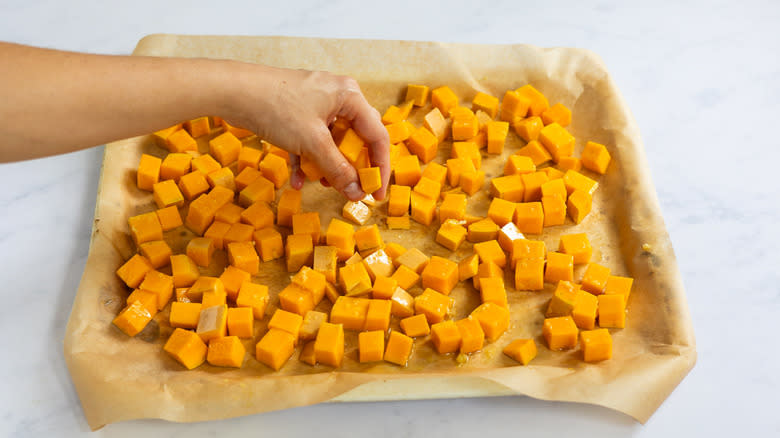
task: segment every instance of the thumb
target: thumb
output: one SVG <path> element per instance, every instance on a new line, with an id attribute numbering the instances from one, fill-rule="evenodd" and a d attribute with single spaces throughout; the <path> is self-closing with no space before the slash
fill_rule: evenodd
<path id="1" fill-rule="evenodd" d="M 305 149 L 309 156 L 317 165 L 330 185 L 341 193 L 350 200 L 355 201 L 362 199 L 365 195 L 360 186 L 357 172 L 338 149 L 334 142 L 330 132 L 324 124 L 316 129 L 312 140 L 312 144 Z"/>

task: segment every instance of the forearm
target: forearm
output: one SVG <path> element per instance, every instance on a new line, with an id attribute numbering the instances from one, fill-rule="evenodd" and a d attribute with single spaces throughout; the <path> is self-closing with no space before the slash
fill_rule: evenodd
<path id="1" fill-rule="evenodd" d="M 0 82 L 2 91 L 0 101 L 0 130 L 3 144 L 0 150 L 0 161 L 12 161 L 67 152 L 93 146 L 117 139 L 148 133 L 182 121 L 205 115 L 228 115 L 240 82 L 232 79 L 250 67 L 257 78 L 256 87 L 266 82 L 272 88 L 271 69 L 228 61 L 211 60 L 91 55 L 41 49 L 4 43 L 0 43 Z"/>

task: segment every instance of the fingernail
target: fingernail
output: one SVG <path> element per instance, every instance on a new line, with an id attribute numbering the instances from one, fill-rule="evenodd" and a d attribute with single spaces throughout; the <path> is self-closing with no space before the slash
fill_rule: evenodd
<path id="1" fill-rule="evenodd" d="M 346 197 L 353 201 L 357 201 L 363 198 L 364 194 L 361 188 L 356 182 L 352 182 L 344 188 L 343 192 Z"/>

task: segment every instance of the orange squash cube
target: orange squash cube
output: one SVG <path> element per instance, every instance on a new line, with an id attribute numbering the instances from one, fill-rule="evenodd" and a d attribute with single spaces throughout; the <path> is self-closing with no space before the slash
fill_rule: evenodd
<path id="1" fill-rule="evenodd" d="M 150 270 L 146 274 L 143 280 L 139 286 L 139 288 L 147 291 L 154 292 L 158 298 L 158 310 L 162 310 L 169 301 L 173 295 L 173 289 L 174 287 L 173 278 L 170 276 L 154 270 Z"/>
<path id="2" fill-rule="evenodd" d="M 136 336 L 148 323 L 152 317 L 151 313 L 145 308 L 141 301 L 137 300 L 127 306 L 112 320 L 113 324 L 129 336 Z"/>
<path id="3" fill-rule="evenodd" d="M 341 153 L 351 162 L 355 162 L 362 149 L 365 144 L 362 139 L 352 128 L 348 128 L 345 132 L 340 142 L 338 143 L 338 147 Z"/>
<path id="4" fill-rule="evenodd" d="M 333 367 L 340 367 L 343 359 L 344 349 L 344 325 L 336 323 L 323 322 L 318 332 L 315 342 L 315 356 L 317 362 Z"/>
<path id="5" fill-rule="evenodd" d="M 160 180 L 161 167 L 162 159 L 146 154 L 142 154 L 137 169 L 137 187 L 142 190 L 151 191 L 153 190 L 153 186 Z"/>
<path id="6" fill-rule="evenodd" d="M 195 282 L 200 275 L 197 265 L 185 254 L 180 254 L 171 256 L 171 267 L 174 287 L 188 287 L 195 283 Z"/>
<path id="7" fill-rule="evenodd" d="M 371 253 L 362 261 L 373 282 L 377 278 L 382 276 L 387 277 L 391 276 L 395 270 L 393 262 L 389 255 L 384 250 L 380 249 Z"/>
<path id="8" fill-rule="evenodd" d="M 337 264 L 337 248 L 330 246 L 314 246 L 313 266 L 314 270 L 323 274 L 328 282 L 332 283 L 336 282 Z"/>
<path id="9" fill-rule="evenodd" d="M 429 87 L 424 85 L 419 85 L 409 84 L 407 87 L 405 101 L 412 101 L 413 105 L 418 107 L 425 106 L 427 102 L 429 91 Z"/>
<path id="10" fill-rule="evenodd" d="M 305 289 L 311 293 L 315 305 L 319 304 L 325 295 L 326 279 L 325 275 L 306 266 L 303 266 L 298 272 L 297 274 L 292 277 L 291 282 Z"/>
<path id="11" fill-rule="evenodd" d="M 450 219 L 461 221 L 465 215 L 467 203 L 467 199 L 465 194 L 453 193 L 448 193 L 444 198 L 439 208 L 439 221 L 443 223 Z"/>
<path id="12" fill-rule="evenodd" d="M 265 313 L 265 309 L 269 300 L 268 290 L 267 286 L 254 283 L 247 281 L 242 284 L 238 292 L 236 299 L 236 307 L 246 307 L 251 308 L 255 319 L 262 319 Z"/>
<path id="13" fill-rule="evenodd" d="M 414 286 L 420 280 L 420 276 L 417 273 L 406 266 L 400 265 L 396 270 L 390 278 L 395 279 L 399 287 L 405 290 L 408 290 Z"/>
<path id="14" fill-rule="evenodd" d="M 280 306 L 283 310 L 301 315 L 305 315 L 309 311 L 313 310 L 315 306 L 313 294 L 310 291 L 296 284 L 288 284 L 278 295 Z"/>
<path id="15" fill-rule="evenodd" d="M 441 191 L 441 184 L 435 181 L 425 177 L 421 177 L 417 184 L 414 187 L 412 191 L 426 197 L 435 202 L 439 198 Z"/>
<path id="16" fill-rule="evenodd" d="M 562 179 L 565 173 L 561 171 L 554 167 L 546 167 L 540 170 L 546 173 L 548 177 L 548 181 L 558 179 Z"/>
<path id="17" fill-rule="evenodd" d="M 549 179 L 541 185 L 541 190 L 542 196 L 557 196 L 561 198 L 565 203 L 566 198 L 567 200 L 568 193 L 562 178 L 557 178 L 559 179 L 549 180 Z"/>
<path id="18" fill-rule="evenodd" d="M 544 260 L 546 253 L 546 247 L 544 242 L 535 240 L 525 239 L 518 239 L 520 240 L 513 241 L 512 248 L 510 252 L 510 266 L 514 267 L 517 261 L 525 259 L 535 259 Z"/>
<path id="19" fill-rule="evenodd" d="M 543 323 L 543 335 L 547 343 L 550 350 L 556 351 L 575 347 L 577 345 L 578 329 L 571 316 L 561 316 L 563 317 L 546 318 Z"/>
<path id="20" fill-rule="evenodd" d="M 162 229 L 164 231 L 169 231 L 183 225 L 183 220 L 182 222 L 181 216 L 176 206 L 171 206 L 161 209 L 155 210 Z"/>
<path id="21" fill-rule="evenodd" d="M 438 151 L 439 139 L 430 131 L 424 127 L 420 127 L 411 133 L 406 143 L 407 146 L 410 152 L 417 156 L 422 163 L 428 163 L 434 158 L 435 158 Z"/>
<path id="22" fill-rule="evenodd" d="M 471 196 L 481 190 L 484 185 L 485 175 L 484 171 L 475 171 L 469 170 L 462 173 L 459 180 L 459 185 L 462 190 L 467 194 Z"/>
<path id="23" fill-rule="evenodd" d="M 528 110 L 528 116 L 540 116 L 549 106 L 548 100 L 544 95 L 531 85 L 527 84 L 515 90 L 519 95 L 527 99 L 530 103 Z"/>
<path id="24" fill-rule="evenodd" d="M 520 232 L 527 234 L 542 234 L 544 223 L 544 210 L 541 202 L 528 202 L 526 203 L 517 203 L 515 211 L 514 222 Z"/>
<path id="25" fill-rule="evenodd" d="M 527 97 L 521 95 L 514 90 L 509 90 L 504 95 L 501 105 L 500 116 L 500 120 L 508 122 L 511 122 L 518 118 L 522 118 L 526 116 L 531 103 Z"/>
<path id="26" fill-rule="evenodd" d="M 542 196 L 541 200 L 544 216 L 543 226 L 547 227 L 565 224 L 566 212 L 566 203 L 563 198 L 557 195 L 553 195 L 549 196 Z"/>
<path id="27" fill-rule="evenodd" d="M 152 134 L 155 141 L 158 146 L 162 148 L 167 148 L 167 138 L 173 133 L 181 129 L 183 125 L 180 123 L 173 126 L 171 126 L 162 130 L 157 131 Z"/>
<path id="28" fill-rule="evenodd" d="M 521 174 L 531 173 L 536 171 L 536 167 L 533 161 L 530 157 L 521 155 L 516 155 L 516 154 L 508 157 L 507 161 L 504 168 L 504 175 L 508 175 Z"/>
<path id="29" fill-rule="evenodd" d="M 312 366 L 316 365 L 316 358 L 314 350 L 315 341 L 313 340 L 306 343 L 302 349 L 299 358 L 300 361 Z"/>
<path id="30" fill-rule="evenodd" d="M 444 117 L 449 117 L 450 110 L 458 106 L 458 96 L 447 86 L 443 86 L 432 90 L 431 93 L 431 101 L 434 107 L 438 109 Z"/>
<path id="31" fill-rule="evenodd" d="M 449 184 L 454 187 L 458 187 L 460 184 L 460 178 L 463 173 L 473 171 L 477 171 L 473 161 L 466 157 L 460 157 L 458 158 L 451 158 L 446 161 L 447 177 Z"/>
<path id="32" fill-rule="evenodd" d="M 421 276 L 423 288 L 429 288 L 448 296 L 451 291 L 459 281 L 458 272 L 458 264 L 442 257 L 434 256 L 423 270 Z"/>
<path id="33" fill-rule="evenodd" d="M 234 308 L 229 308 L 227 312 L 227 325 L 228 333 L 231 337 L 244 338 L 253 338 L 253 326 L 254 317 L 252 308 L 248 307 L 236 307 Z"/>
<path id="34" fill-rule="evenodd" d="M 225 249 L 225 245 L 224 238 L 230 229 L 231 225 L 230 224 L 218 221 L 215 220 L 208 228 L 204 233 L 203 237 L 211 239 L 213 244 L 215 248 L 220 250 Z"/>
<path id="35" fill-rule="evenodd" d="M 176 328 L 164 345 L 163 349 L 182 365 L 188 369 L 193 369 L 201 365 L 206 360 L 208 348 L 201 338 L 194 332 L 180 328 Z"/>
<path id="36" fill-rule="evenodd" d="M 558 251 L 562 253 L 572 255 L 574 260 L 574 264 L 583 264 L 589 262 L 592 254 L 592 247 L 585 233 L 576 233 L 578 234 L 561 235 Z"/>
<path id="37" fill-rule="evenodd" d="M 380 361 L 383 359 L 384 352 L 385 330 L 376 330 L 374 331 L 366 331 L 359 333 L 358 337 L 359 353 L 359 361 L 362 363 Z"/>
<path id="38" fill-rule="evenodd" d="M 405 121 L 402 121 L 394 123 L 384 125 L 388 133 L 389 139 L 391 144 L 397 144 L 401 142 L 406 141 L 409 137 L 411 133 L 409 124 Z"/>
<path id="39" fill-rule="evenodd" d="M 527 143 L 527 145 L 519 149 L 515 154 L 521 156 L 526 156 L 532 159 L 535 166 L 539 166 L 551 160 L 552 160 L 552 156 L 543 145 L 536 140 L 532 140 Z"/>
<path id="40" fill-rule="evenodd" d="M 227 297 L 224 288 L 224 286 L 220 279 L 216 277 L 206 276 L 201 276 L 190 286 L 187 293 L 191 300 L 195 302 L 202 302 L 203 298 L 206 293 L 210 293 L 214 295 L 213 299 L 219 296 Z M 221 305 L 225 301 L 223 298 L 222 303 L 217 303 Z M 208 306 L 204 303 L 204 308 Z"/>
<path id="41" fill-rule="evenodd" d="M 524 235 L 520 232 L 516 225 L 512 222 L 508 222 L 499 230 L 497 238 L 499 244 L 502 249 L 507 252 L 511 254 L 512 249 L 514 240 L 518 240 L 525 239 Z"/>
<path id="42" fill-rule="evenodd" d="M 364 298 L 360 298 L 340 296 L 333 305 L 330 315 L 330 321 L 335 324 L 343 324 L 344 329 L 353 330 L 363 330 L 366 322 L 366 318 L 369 306 L 371 300 Z"/>
<path id="43" fill-rule="evenodd" d="M 486 215 L 496 224 L 500 227 L 502 227 L 513 220 L 516 208 L 516 203 L 499 198 L 494 198 L 491 202 Z"/>
<path id="44" fill-rule="evenodd" d="M 603 293 L 607 282 L 610 276 L 611 270 L 604 266 L 594 263 L 588 263 L 581 282 L 582 286 L 582 289 L 595 295 L 599 295 Z"/>
<path id="45" fill-rule="evenodd" d="M 479 255 L 481 262 L 491 262 L 502 268 L 506 266 L 506 256 L 497 241 L 498 240 L 489 240 L 484 242 L 474 243 L 474 251 Z"/>
<path id="46" fill-rule="evenodd" d="M 496 97 L 482 92 L 478 92 L 475 96 L 472 101 L 472 110 L 475 112 L 479 110 L 483 111 L 487 114 L 492 118 L 495 118 L 498 113 L 499 105 L 499 99 Z"/>
<path id="47" fill-rule="evenodd" d="M 240 215 L 240 221 L 256 229 L 268 228 L 273 226 L 275 219 L 273 210 L 269 207 L 267 203 L 263 201 L 258 201 L 242 211 Z"/>
<path id="48" fill-rule="evenodd" d="M 392 278 L 380 275 L 377 275 L 372 288 L 372 299 L 382 299 L 389 300 L 397 287 L 397 282 Z"/>
<path id="49" fill-rule="evenodd" d="M 592 195 L 598 187 L 598 182 L 574 170 L 567 170 L 564 175 L 563 179 L 567 189 L 567 192 L 571 195 L 576 190 L 581 190 L 592 196 Z"/>
<path id="50" fill-rule="evenodd" d="M 576 224 L 581 223 L 585 216 L 590 213 L 592 206 L 592 196 L 583 190 L 575 190 L 569 195 L 566 206 L 568 214 Z"/>
<path id="51" fill-rule="evenodd" d="M 273 228 L 263 228 L 265 229 L 254 230 L 253 237 L 255 245 L 258 250 L 259 255 L 263 262 L 274 260 L 278 258 L 283 257 L 285 252 L 281 234 Z"/>
<path id="52" fill-rule="evenodd" d="M 462 339 L 460 331 L 457 325 L 454 321 L 448 320 L 431 325 L 431 340 L 438 353 L 443 354 L 455 352 L 459 350 Z"/>
<path id="53" fill-rule="evenodd" d="M 545 317 L 549 318 L 552 317 L 567 316 L 571 315 L 572 311 L 575 306 L 577 299 L 577 291 L 580 289 L 579 286 L 568 281 L 560 281 L 558 283 L 545 313 Z"/>
<path id="54" fill-rule="evenodd" d="M 188 242 L 186 249 L 187 256 L 199 266 L 206 267 L 210 265 L 212 256 L 215 248 L 211 239 L 206 237 L 195 237 Z"/>
<path id="55" fill-rule="evenodd" d="M 300 213 L 301 209 L 301 192 L 298 190 L 290 189 L 286 189 L 280 197 L 277 206 L 277 224 L 281 226 L 292 227 L 292 217 L 296 214 Z"/>
<path id="56" fill-rule="evenodd" d="M 410 196 L 411 214 L 412 219 L 421 224 L 427 226 L 432 223 L 436 207 L 436 200 L 427 197 L 415 191 L 413 191 Z"/>
<path id="57" fill-rule="evenodd" d="M 210 125 L 208 117 L 204 116 L 184 122 L 183 126 L 190 134 L 193 138 L 197 138 L 206 135 L 210 133 Z"/>
<path id="58" fill-rule="evenodd" d="M 128 217 L 128 223 L 131 235 L 136 245 L 150 241 L 163 240 L 163 234 L 162 227 L 155 211 L 134 216 Z"/>
<path id="59" fill-rule="evenodd" d="M 285 253 L 286 265 L 288 272 L 295 272 L 305 265 L 312 265 L 314 252 L 314 248 L 312 244 L 311 237 L 308 235 L 289 235 L 286 240 Z"/>
<path id="60" fill-rule="evenodd" d="M 298 339 L 303 320 L 302 316 L 296 313 L 289 312 L 281 309 L 276 309 L 268 324 L 268 328 L 282 330 L 293 335 L 296 345 Z"/>
<path id="61" fill-rule="evenodd" d="M 443 321 L 446 316 L 452 308 L 454 304 L 454 300 L 446 295 L 439 293 L 432 289 L 426 288 L 423 293 L 414 299 L 415 314 L 424 314 L 428 322 L 432 324 Z"/>
<path id="62" fill-rule="evenodd" d="M 130 288 L 137 288 L 141 283 L 148 272 L 155 268 L 147 258 L 139 254 L 135 254 L 130 259 L 117 269 L 116 273 L 123 282 Z"/>
<path id="63" fill-rule="evenodd" d="M 439 142 L 445 141 L 450 131 L 448 121 L 438 108 L 434 108 L 424 116 L 423 125 L 426 128 L 436 136 Z"/>
<path id="64" fill-rule="evenodd" d="M 178 183 L 178 187 L 183 195 L 187 200 L 191 200 L 208 191 L 210 186 L 205 176 L 200 172 L 194 171 L 180 177 Z"/>
<path id="65" fill-rule="evenodd" d="M 491 180 L 490 193 L 494 197 L 503 199 L 512 202 L 523 202 L 525 190 L 525 182 L 523 177 L 527 177 L 527 173 L 523 175 L 511 175 L 496 177 Z"/>
<path id="66" fill-rule="evenodd" d="M 246 167 L 238 173 L 238 174 L 234 179 L 236 190 L 241 191 L 254 182 L 262 175 L 259 170 L 251 167 Z"/>
<path id="67" fill-rule="evenodd" d="M 491 302 L 504 307 L 508 307 L 508 303 L 506 291 L 504 284 L 503 277 L 489 277 L 480 279 L 480 292 L 482 303 Z"/>
<path id="68" fill-rule="evenodd" d="M 234 242 L 227 244 L 228 255 L 229 263 L 234 266 L 247 272 L 253 275 L 257 274 L 259 271 L 259 262 L 260 258 L 255 248 L 255 243 L 250 241 L 251 242 Z"/>
<path id="69" fill-rule="evenodd" d="M 535 142 L 538 140 L 541 129 L 545 126 L 541 118 L 536 116 L 525 118 L 514 119 L 513 123 L 513 127 L 518 136 L 525 140 L 528 144 L 535 143 L 540 147 L 542 146 Z M 547 154 L 548 158 L 542 162 L 547 161 L 552 158 L 546 152 L 542 153 L 533 150 L 534 155 L 540 159 Z M 526 152 L 531 152 L 533 149 L 527 149 Z M 542 163 L 534 163 L 537 165 Z"/>
<path id="70" fill-rule="evenodd" d="M 402 319 L 400 322 L 400 326 L 406 335 L 413 338 L 428 335 L 430 332 L 430 327 L 427 318 L 425 314 L 419 314 Z"/>
<path id="71" fill-rule="evenodd" d="M 477 254 L 473 254 L 467 257 L 460 261 L 458 265 L 459 273 L 459 280 L 463 281 L 473 277 L 477 274 L 478 270 L 479 262 L 479 258 Z"/>
<path id="72" fill-rule="evenodd" d="M 380 169 L 377 167 L 368 167 L 370 168 L 359 169 L 358 174 L 362 188 L 365 193 L 370 194 L 381 188 L 382 184 Z"/>
<path id="73" fill-rule="evenodd" d="M 226 334 L 227 324 L 227 306 L 224 304 L 202 308 L 199 317 L 196 333 L 200 336 L 203 341 L 207 343 L 213 339 L 224 337 Z"/>
<path id="74" fill-rule="evenodd" d="M 371 292 L 372 286 L 371 279 L 365 267 L 362 263 L 356 263 L 347 265 L 339 269 L 339 284 L 347 296 L 356 296 L 365 295 Z"/>
<path id="75" fill-rule="evenodd" d="M 515 288 L 518 290 L 542 290 L 544 287 L 544 268 L 545 264 L 543 259 L 520 259 L 516 261 L 515 272 Z"/>
<path id="76" fill-rule="evenodd" d="M 392 331 L 389 336 L 384 356 L 384 360 L 391 363 L 402 366 L 406 366 L 414 344 L 413 339 L 397 331 Z"/>
<path id="77" fill-rule="evenodd" d="M 615 294 L 623 296 L 626 303 L 630 294 L 633 283 L 633 278 L 627 277 L 618 276 L 610 275 L 608 279 L 605 287 L 604 294 Z"/>
<path id="78" fill-rule="evenodd" d="M 516 339 L 504 348 L 503 353 L 513 359 L 524 365 L 526 365 L 537 356 L 537 351 L 536 345 L 533 339 Z"/>
<path id="79" fill-rule="evenodd" d="M 581 340 L 581 346 L 583 353 L 583 358 L 585 362 L 596 362 L 610 359 L 612 356 L 612 339 L 608 329 L 603 329 L 590 330 L 581 332 L 580 338 Z"/>
<path id="80" fill-rule="evenodd" d="M 338 219 L 334 218 L 329 224 L 326 231 L 326 242 L 328 246 L 336 247 L 337 251 L 337 256 L 339 261 L 343 261 L 350 257 L 354 252 L 355 248 L 354 229 L 352 225 Z"/>
<path id="81" fill-rule="evenodd" d="M 356 245 L 359 252 L 382 247 L 384 244 L 377 225 L 373 223 L 373 225 L 361 227 L 354 234 Z"/>
<path id="82" fill-rule="evenodd" d="M 420 161 L 416 155 L 405 156 L 399 157 L 394 168 L 395 182 L 397 185 L 408 186 L 415 186 L 421 177 Z"/>
<path id="83" fill-rule="evenodd" d="M 212 188 L 218 186 L 226 188 L 233 192 L 236 190 L 235 179 L 234 175 L 230 168 L 223 167 L 210 173 L 206 176 L 207 181 Z"/>
<path id="84" fill-rule="evenodd" d="M 245 168 L 257 169 L 260 161 L 264 153 L 260 150 L 252 147 L 241 146 L 237 160 L 237 170 L 240 174 Z"/>
<path id="85" fill-rule="evenodd" d="M 293 234 L 306 234 L 310 235 L 315 246 L 319 244 L 320 240 L 321 229 L 319 213 L 317 212 L 308 212 L 304 213 L 292 214 L 292 222 Z"/>
<path id="86" fill-rule="evenodd" d="M 209 154 L 213 156 L 221 165 L 223 167 L 227 167 L 238 159 L 242 147 L 242 143 L 236 136 L 229 132 L 226 132 L 214 138 L 209 141 Z"/>
<path id="87" fill-rule="evenodd" d="M 458 107 L 450 109 L 450 116 L 452 120 L 451 128 L 453 140 L 458 141 L 468 140 L 476 136 L 479 132 L 479 121 L 471 110 L 465 107 Z"/>
<path id="88" fill-rule="evenodd" d="M 611 328 L 624 328 L 625 324 L 626 314 L 625 309 L 626 303 L 623 296 L 618 294 L 603 294 L 597 296 L 598 302 L 598 322 L 600 327 Z"/>
<path id="89" fill-rule="evenodd" d="M 172 255 L 172 251 L 166 242 L 162 240 L 154 241 L 145 242 L 139 245 L 139 251 L 149 262 L 153 268 L 157 269 L 167 265 L 170 263 L 170 256 Z"/>
<path id="90" fill-rule="evenodd" d="M 541 112 L 541 118 L 545 125 L 548 125 L 552 123 L 557 123 L 563 127 L 568 126 L 571 122 L 571 110 L 561 103 L 558 103 Z"/>
<path id="91" fill-rule="evenodd" d="M 294 352 L 294 348 L 295 339 L 290 333 L 277 329 L 270 329 L 261 339 L 256 345 L 256 359 L 262 363 L 277 371 L 287 362 Z"/>
<path id="92" fill-rule="evenodd" d="M 484 333 L 480 324 L 477 320 L 470 316 L 469 317 L 456 321 L 456 325 L 460 333 L 461 338 L 460 349 L 460 353 L 463 354 L 473 353 L 482 349 L 484 342 Z"/>
<path id="93" fill-rule="evenodd" d="M 547 175 L 543 172 L 535 172 L 531 173 L 519 175 L 523 182 L 524 192 L 522 201 L 527 203 L 528 202 L 540 201 L 542 197 L 541 187 L 547 180 Z"/>
<path id="94" fill-rule="evenodd" d="M 255 230 L 251 225 L 240 223 L 233 223 L 223 237 L 223 245 L 229 245 L 235 242 L 252 242 L 252 235 Z"/>
<path id="95" fill-rule="evenodd" d="M 219 278 L 223 284 L 225 290 L 228 298 L 232 300 L 236 300 L 239 290 L 244 283 L 251 280 L 251 274 L 234 266 L 227 266 Z"/>
<path id="96" fill-rule="evenodd" d="M 544 278 L 546 282 L 555 283 L 563 280 L 568 281 L 573 281 L 573 256 L 568 254 L 564 254 L 556 252 L 549 252 L 547 255 L 547 263 Z"/>
<path id="97" fill-rule="evenodd" d="M 478 269 L 476 274 L 473 278 L 473 284 L 475 289 L 480 290 L 481 288 L 481 280 L 485 278 L 501 278 L 503 282 L 504 272 L 499 266 L 492 262 L 484 262 L 479 264 Z"/>
<path id="98" fill-rule="evenodd" d="M 509 128 L 509 123 L 505 121 L 493 121 L 488 123 L 486 127 L 487 143 L 487 152 L 490 154 L 502 154 Z"/>
<path id="99" fill-rule="evenodd" d="M 496 239 L 498 234 L 499 229 L 498 225 L 489 218 L 485 218 L 469 225 L 467 229 L 468 231 L 467 239 L 469 242 L 476 243 Z"/>
<path id="100" fill-rule="evenodd" d="M 570 170 L 580 171 L 582 167 L 582 163 L 580 158 L 569 156 L 568 157 L 564 156 L 559 159 L 557 168 L 563 171 Z"/>
<path id="101" fill-rule="evenodd" d="M 244 357 L 246 353 L 246 349 L 237 336 L 232 335 L 212 340 L 209 344 L 207 359 L 208 363 L 215 366 L 230 367 L 240 368 L 243 363 Z"/>
<path id="102" fill-rule="evenodd" d="M 405 290 L 398 286 L 390 298 L 391 303 L 391 315 L 401 318 L 405 318 L 414 315 L 414 298 Z"/>
<path id="103" fill-rule="evenodd" d="M 275 154 L 268 154 L 259 164 L 258 169 L 265 178 L 274 183 L 276 189 L 280 188 L 289 178 L 289 171 L 286 160 Z"/>
<path id="104" fill-rule="evenodd" d="M 315 339 L 318 332 L 323 322 L 328 322 L 328 316 L 326 313 L 315 311 L 309 311 L 304 316 L 300 327 L 298 336 L 302 340 L 306 340 Z"/>
<path id="105" fill-rule="evenodd" d="M 508 309 L 491 302 L 480 304 L 475 310 L 471 312 L 471 316 L 480 323 L 487 339 L 491 342 L 495 341 L 508 329 L 510 321 L 510 314 Z"/>
<path id="106" fill-rule="evenodd" d="M 174 153 L 181 153 L 189 151 L 197 151 L 197 143 L 187 131 L 183 129 L 179 129 L 168 136 L 165 141 L 169 152 Z"/>
<path id="107" fill-rule="evenodd" d="M 448 219 L 441 224 L 437 233 L 435 241 L 451 251 L 455 251 L 465 239 L 468 232 L 466 228 L 461 225 L 455 219 Z"/>
<path id="108" fill-rule="evenodd" d="M 392 302 L 388 300 L 381 300 L 374 299 L 370 300 L 366 314 L 365 323 L 363 329 L 366 331 L 379 330 L 385 333 L 389 327 L 391 314 Z"/>
<path id="109" fill-rule="evenodd" d="M 387 208 L 388 216 L 403 216 L 408 213 L 410 204 L 411 187 L 403 185 L 391 185 L 389 189 L 389 194 Z"/>
<path id="110" fill-rule="evenodd" d="M 275 200 L 275 187 L 274 183 L 263 176 L 258 176 L 254 181 L 239 192 L 239 206 L 247 207 L 259 201 L 272 202 Z"/>
<path id="111" fill-rule="evenodd" d="M 210 173 L 220 169 L 222 167 L 218 161 L 212 156 L 208 154 L 204 154 L 197 157 L 194 157 L 191 161 L 191 166 L 192 172 L 199 171 L 204 177 Z"/>
<path id="112" fill-rule="evenodd" d="M 596 296 L 582 290 L 577 290 L 574 306 L 571 312 L 571 315 L 578 328 L 586 330 L 591 330 L 595 327 L 595 323 L 598 312 L 598 299 Z"/>
<path id="113" fill-rule="evenodd" d="M 590 141 L 585 144 L 582 154 L 582 165 L 587 169 L 600 174 L 605 174 L 608 166 L 611 160 L 611 156 L 604 145 Z"/>
<path id="114" fill-rule="evenodd" d="M 169 153 L 163 160 L 160 166 L 159 173 L 160 179 L 165 180 L 171 180 L 178 181 L 180 177 L 190 172 L 191 167 L 192 155 L 185 153 Z"/>
<path id="115" fill-rule="evenodd" d="M 148 310 L 152 317 L 156 315 L 158 311 L 157 306 L 157 300 L 158 302 L 157 294 L 153 292 L 140 289 L 136 289 L 126 298 L 126 305 L 129 305 L 136 301 L 140 301 L 144 307 Z"/>
<path id="116" fill-rule="evenodd" d="M 553 161 L 558 162 L 561 157 L 570 156 L 573 154 L 575 142 L 574 138 L 567 130 L 557 123 L 552 123 L 542 128 L 539 135 L 539 140 L 551 154 Z"/>

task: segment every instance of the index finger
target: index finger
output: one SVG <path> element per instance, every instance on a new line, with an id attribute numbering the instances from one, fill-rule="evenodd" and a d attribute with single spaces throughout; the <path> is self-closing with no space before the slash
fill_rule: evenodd
<path id="1" fill-rule="evenodd" d="M 389 144 L 389 135 L 381 120 L 379 112 L 369 104 L 355 82 L 352 86 L 356 87 L 348 92 L 338 115 L 349 119 L 357 134 L 367 143 L 372 165 L 379 168 L 383 186 L 372 195 L 378 200 L 384 199 L 386 193 L 390 177 Z"/>

